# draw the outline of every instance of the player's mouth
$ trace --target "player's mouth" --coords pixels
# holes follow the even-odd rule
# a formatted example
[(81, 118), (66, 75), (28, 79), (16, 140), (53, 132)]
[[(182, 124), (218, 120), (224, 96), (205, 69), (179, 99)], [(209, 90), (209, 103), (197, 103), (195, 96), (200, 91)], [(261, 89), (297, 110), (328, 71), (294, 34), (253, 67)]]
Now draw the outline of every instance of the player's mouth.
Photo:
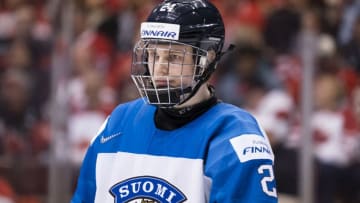
[(165, 80), (155, 80), (155, 82), (154, 82), (156, 87), (159, 88), (167, 88), (171, 86), (171, 81)]

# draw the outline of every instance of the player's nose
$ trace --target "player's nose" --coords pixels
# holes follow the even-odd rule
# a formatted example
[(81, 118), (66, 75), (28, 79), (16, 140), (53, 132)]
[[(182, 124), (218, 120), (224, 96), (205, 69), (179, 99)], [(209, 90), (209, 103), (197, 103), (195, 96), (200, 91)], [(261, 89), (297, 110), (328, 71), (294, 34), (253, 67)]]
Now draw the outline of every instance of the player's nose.
[(169, 70), (169, 63), (166, 57), (159, 57), (159, 59), (155, 62), (154, 66), (155, 68), (155, 72), (158, 76), (159, 75), (163, 76), (168, 74)]

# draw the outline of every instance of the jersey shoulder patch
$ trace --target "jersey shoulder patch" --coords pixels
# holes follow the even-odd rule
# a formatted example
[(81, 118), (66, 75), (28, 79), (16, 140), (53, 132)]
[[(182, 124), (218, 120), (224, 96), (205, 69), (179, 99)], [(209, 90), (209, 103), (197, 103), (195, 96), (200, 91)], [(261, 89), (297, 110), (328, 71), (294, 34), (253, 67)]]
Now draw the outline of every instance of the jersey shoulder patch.
[(240, 135), (229, 140), (238, 157), (241, 163), (246, 162), (251, 160), (266, 159), (274, 161), (274, 156), (270, 145), (267, 139), (260, 135), (254, 134), (244, 134)]

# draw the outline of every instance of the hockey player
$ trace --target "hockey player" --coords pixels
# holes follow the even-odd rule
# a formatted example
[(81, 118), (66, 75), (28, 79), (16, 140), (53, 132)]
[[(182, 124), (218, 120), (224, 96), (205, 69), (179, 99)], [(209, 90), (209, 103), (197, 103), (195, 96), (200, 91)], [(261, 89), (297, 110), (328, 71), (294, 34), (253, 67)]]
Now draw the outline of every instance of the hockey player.
[(107, 119), (90, 145), (83, 163), (72, 203), (131, 203), (140, 202), (177, 203), (183, 202), (196, 203), (235, 203), (244, 202), (248, 203), (277, 202), (277, 195), (273, 170), (274, 157), (266, 135), (252, 115), (232, 105), (221, 102), (216, 97), (213, 89), (207, 82), (221, 56), (225, 33), (223, 21), (217, 9), (206, 0), (166, 0), (155, 7), (141, 27), (141, 38), (134, 48), (131, 76), (142, 98), (118, 106)]

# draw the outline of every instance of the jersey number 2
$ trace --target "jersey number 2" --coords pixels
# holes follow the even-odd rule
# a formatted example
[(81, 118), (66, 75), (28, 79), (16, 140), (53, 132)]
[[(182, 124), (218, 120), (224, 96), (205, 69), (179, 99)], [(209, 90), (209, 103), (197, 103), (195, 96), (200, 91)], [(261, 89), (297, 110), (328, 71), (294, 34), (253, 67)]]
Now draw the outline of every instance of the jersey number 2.
[(273, 168), (271, 165), (261, 165), (258, 169), (258, 173), (260, 174), (264, 174), (264, 170), (265, 172), (267, 170), (269, 173), (269, 175), (262, 178), (261, 181), (262, 190), (268, 195), (273, 197), (277, 197), (277, 195), (276, 188), (274, 187), (269, 189), (268, 183), (274, 181), (274, 177)]

